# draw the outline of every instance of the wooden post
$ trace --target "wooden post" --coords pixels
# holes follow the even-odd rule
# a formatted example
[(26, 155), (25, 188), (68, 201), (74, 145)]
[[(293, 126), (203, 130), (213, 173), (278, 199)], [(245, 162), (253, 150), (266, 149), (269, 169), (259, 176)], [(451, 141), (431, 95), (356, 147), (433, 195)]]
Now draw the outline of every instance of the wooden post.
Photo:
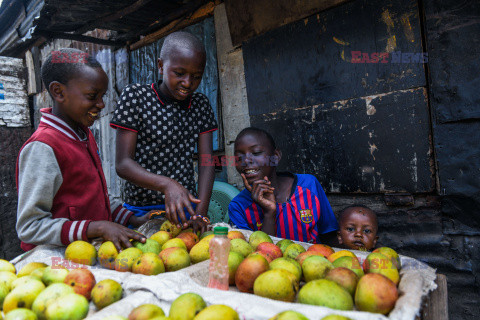
[(34, 63), (32, 54), (30, 50), (27, 50), (25, 54), (25, 59), (27, 70), (28, 77), (27, 82), (27, 94), (30, 96), (35, 94), (38, 93), (38, 89), (36, 83), (37, 83), (36, 79), (36, 75)]
[(426, 304), (422, 312), (422, 320), (448, 320), (448, 304), (447, 281), (447, 277), (442, 274), (437, 274), (437, 277), (435, 281), (437, 285), (437, 289), (430, 293), (427, 299)]

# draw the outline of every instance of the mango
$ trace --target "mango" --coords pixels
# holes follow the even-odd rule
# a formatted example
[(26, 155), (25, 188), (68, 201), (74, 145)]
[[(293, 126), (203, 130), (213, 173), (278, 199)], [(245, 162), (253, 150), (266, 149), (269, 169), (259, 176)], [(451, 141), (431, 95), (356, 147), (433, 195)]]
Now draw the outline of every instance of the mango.
[(231, 251), (230, 250), (228, 259), (229, 279), (229, 285), (234, 285), (235, 283), (235, 274), (240, 264), (244, 259), (244, 256), (239, 253)]
[(307, 251), (310, 252), (315, 252), (319, 253), (327, 258), (332, 254), (335, 252), (330, 246), (323, 244), (314, 244), (308, 248)]
[(296, 277), (291, 273), (282, 269), (273, 269), (265, 272), (259, 275), (255, 280), (253, 290), (254, 294), (271, 299), (289, 302), (293, 302), (295, 298), (298, 291), (298, 283)]
[(162, 248), (158, 242), (152, 239), (146, 239), (146, 243), (142, 243), (138, 241), (133, 241), (133, 246), (139, 249), (144, 253), (153, 253), (157, 255), (159, 254)]
[(41, 281), (35, 280), (31, 280), (16, 287), (11, 291), (7, 295), (4, 300), (3, 305), (3, 310), (5, 314), (14, 309), (19, 308), (25, 308), (30, 309), (34, 301), (41, 291), (45, 289), (44, 285)]
[(338, 267), (340, 268), (335, 268), (331, 270), (325, 275), (325, 279), (327, 279), (335, 282), (341, 286), (346, 290), (353, 296), (354, 295), (358, 279), (357, 275), (351, 270), (343, 267)]
[(381, 247), (374, 250), (372, 251), (375, 253), (380, 253), (388, 257), (394, 263), (395, 267), (399, 270), (401, 269), (401, 260), (397, 252), (394, 250), (388, 247)]
[(17, 277), (14, 273), (6, 271), (0, 271), (0, 286), (3, 284), (7, 286), (9, 290), (11, 289), (11, 285), (13, 281), (17, 279)]
[(163, 262), (157, 254), (151, 252), (145, 253), (136, 259), (132, 267), (132, 272), (137, 274), (152, 275), (156, 275), (165, 272), (165, 267)]
[(176, 271), (184, 268), (190, 266), (191, 260), (189, 253), (185, 249), (177, 247), (172, 247), (164, 249), (160, 253), (160, 257), (164, 264), (166, 271)]
[(324, 279), (320, 279), (318, 280), (314, 280), (307, 283), (301, 288), (298, 294), (298, 302), (300, 303), (320, 306), (324, 306), (329, 308), (341, 310), (353, 310), (353, 299), (349, 292), (348, 292), (336, 283), (332, 281)]
[(255, 231), (250, 235), (249, 240), (249, 244), (254, 248), (252, 249), (256, 250), (258, 245), (263, 242), (266, 242), (273, 243), (273, 242), (270, 236), (264, 232), (262, 231)]
[(238, 314), (235, 310), (228, 306), (224, 305), (211, 305), (202, 310), (194, 319), (197, 320), (240, 320)]
[(231, 246), (230, 247), (230, 251), (236, 252), (242, 254), (245, 258), (249, 255), (254, 251), (252, 246), (249, 243), (242, 239), (234, 239), (230, 241)]
[(171, 239), (172, 237), (169, 232), (165, 231), (158, 231), (149, 238), (151, 239), (158, 242), (160, 245), (161, 246), (167, 241)]
[(209, 243), (207, 242), (201, 241), (194, 246), (193, 246), (189, 254), (192, 263), (196, 264), (197, 263), (210, 259), (209, 248)]
[(68, 245), (65, 251), (65, 257), (66, 259), (79, 264), (89, 265), (91, 266), (95, 264), (97, 256), (97, 252), (95, 248), (91, 243), (84, 241), (79, 240), (73, 242)]
[(299, 244), (295, 243), (290, 245), (285, 249), (284, 256), (292, 259), (296, 259), (297, 256), (302, 253), (306, 251), (304, 247)]
[(115, 259), (115, 263), (114, 267), (116, 271), (124, 272), (131, 271), (134, 263), (136, 259), (138, 259), (143, 253), (140, 249), (132, 247), (126, 249), (119, 253)]
[(108, 241), (104, 241), (99, 248), (98, 253), (98, 260), (101, 266), (105, 268), (112, 269), (113, 271), (115, 264), (115, 260), (118, 254), (118, 251), (113, 243), (114, 242)]
[(47, 264), (39, 262), (29, 262), (31, 263), (27, 263), (24, 267), (23, 266), (17, 274), (18, 279), (19, 278), (28, 275), (33, 271), (38, 268), (44, 268), (48, 266)]
[(302, 269), (299, 263), (295, 260), (289, 258), (283, 257), (275, 259), (271, 262), (269, 266), (271, 270), (276, 269), (282, 269), (291, 273), (296, 277), (297, 283), (300, 283), (302, 276)]
[(205, 308), (206, 308), (206, 303), (200, 295), (193, 293), (186, 293), (181, 295), (176, 299), (173, 302), (170, 308), (169, 318), (173, 320), (191, 320), (195, 318), (195, 316)]
[(259, 255), (254, 255), (246, 258), (241, 262), (237, 269), (235, 276), (235, 283), (239, 291), (253, 293), (254, 282), (258, 276), (269, 269), (269, 264), (267, 260), (263, 256)]
[(393, 309), (398, 298), (398, 291), (396, 285), (389, 279), (381, 274), (373, 273), (368, 273), (359, 280), (355, 294), (355, 304), (358, 310), (384, 314), (388, 314)]
[(181, 248), (187, 250), (187, 246), (185, 245), (184, 241), (178, 238), (174, 238), (169, 240), (162, 245), (162, 251), (168, 248), (175, 247)]
[(165, 231), (169, 232), (172, 238), (176, 237), (181, 231), (181, 228), (177, 228), (177, 226), (171, 223), (171, 222), (167, 220), (161, 225), (160, 230), (161, 231)]
[(289, 310), (288, 310), (280, 313), (269, 319), (270, 320), (309, 320), (307, 317), (300, 313), (295, 311)]
[(75, 293), (72, 287), (64, 283), (53, 283), (44, 290), (37, 296), (32, 305), (32, 310), (36, 315), (39, 320), (46, 320), (46, 311), (49, 305), (56, 301), (60, 297), (70, 293)]
[(246, 240), (246, 239), (242, 232), (237, 230), (233, 230), (228, 232), (227, 236), (230, 240), (237, 239), (241, 239)]
[(281, 250), (284, 255), (286, 249), (289, 245), (295, 243), (292, 240), (288, 239), (283, 239), (279, 241), (276, 244)]
[(199, 242), (198, 236), (195, 233), (191, 232), (181, 232), (177, 237), (177, 239), (180, 239), (185, 243), (187, 251), (189, 252), (192, 248), (193, 246)]
[(365, 274), (366, 273), (376, 273), (384, 275), (395, 283), (395, 285), (398, 285), (400, 277), (399, 278), (399, 273), (397, 269), (391, 259), (382, 254), (377, 252), (373, 252), (368, 255), (363, 264)]
[(333, 263), (335, 260), (339, 258), (344, 256), (348, 256), (352, 257), (357, 258), (355, 254), (353, 252), (346, 250), (342, 250), (335, 252), (328, 256), (328, 260)]
[(312, 255), (314, 256), (307, 257), (304, 261), (302, 266), (302, 270), (305, 281), (309, 282), (313, 280), (324, 278), (327, 272), (334, 268), (333, 267), (332, 263), (322, 256)]
[(87, 299), (82, 295), (74, 293), (70, 293), (60, 297), (48, 306), (45, 314), (48, 320), (62, 320), (66, 319), (71, 320), (80, 320), (85, 318), (88, 313), (89, 309), (89, 305)]
[(16, 273), (16, 269), (14, 265), (8, 261), (3, 259), (0, 259), (0, 271), (7, 271), (15, 274)]
[(120, 284), (114, 280), (110, 279), (106, 279), (97, 283), (92, 290), (91, 294), (92, 300), (95, 305), (99, 310), (121, 299), (123, 290)]
[(34, 312), (28, 309), (24, 308), (19, 308), (9, 312), (5, 317), (4, 320), (37, 320), (37, 318)]
[(152, 304), (143, 304), (133, 309), (130, 313), (128, 317), (129, 320), (149, 320), (156, 317), (165, 315), (163, 309), (156, 305)]
[(357, 277), (360, 278), (364, 275), (364, 272), (358, 260), (358, 258), (349, 256), (343, 256), (341, 257), (336, 259), (333, 263), (334, 268), (340, 267), (344, 267), (349, 269), (356, 273)]
[(53, 283), (63, 283), (65, 279), (69, 272), (69, 270), (64, 267), (59, 265), (59, 266), (52, 267), (50, 266), (46, 268), (45, 269), (42, 274), (42, 282), (47, 286), (48, 286)]

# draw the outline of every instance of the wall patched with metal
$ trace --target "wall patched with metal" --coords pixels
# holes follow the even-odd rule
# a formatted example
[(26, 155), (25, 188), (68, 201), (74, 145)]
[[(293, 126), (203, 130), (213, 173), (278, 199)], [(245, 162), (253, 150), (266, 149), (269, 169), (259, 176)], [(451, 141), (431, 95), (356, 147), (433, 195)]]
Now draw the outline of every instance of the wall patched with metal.
[(1, 221), (0, 228), (0, 258), (11, 259), (22, 252), (19, 246), (20, 242), (17, 236), (15, 227), (16, 221), (17, 197), (17, 193), (15, 181), (15, 169), (18, 152), (23, 144), (28, 138), (32, 132), (24, 74), (25, 76), (23, 60), (19, 59), (0, 56), (0, 178), (0, 217)]

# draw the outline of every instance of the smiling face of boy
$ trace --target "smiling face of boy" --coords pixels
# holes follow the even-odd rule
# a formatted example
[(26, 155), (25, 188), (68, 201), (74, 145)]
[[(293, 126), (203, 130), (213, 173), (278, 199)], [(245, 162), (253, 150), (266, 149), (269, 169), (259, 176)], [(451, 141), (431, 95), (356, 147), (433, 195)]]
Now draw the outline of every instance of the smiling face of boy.
[(81, 126), (91, 126), (99, 117), (101, 111), (105, 106), (103, 101), (103, 97), (108, 88), (108, 78), (103, 69), (83, 66), (76, 73), (65, 85), (55, 81), (50, 84), (50, 91), (56, 103), (52, 112), (63, 120), (73, 128), (76, 129)]
[(167, 59), (159, 59), (158, 64), (159, 70), (162, 75), (162, 82), (160, 86), (161, 92), (168, 97), (181, 101), (191, 97), (200, 84), (204, 71), (206, 60), (205, 54), (192, 48), (177, 46), (172, 49)]
[(236, 168), (239, 173), (244, 174), (250, 186), (255, 181), (263, 179), (266, 175), (271, 181), (281, 155), (278, 150), (274, 150), (267, 137), (263, 134), (259, 133), (249, 132), (236, 139), (234, 148), (235, 156), (237, 157)]
[(371, 250), (375, 246), (378, 239), (377, 234), (377, 220), (375, 214), (370, 209), (361, 207), (352, 207), (346, 209), (343, 213), (339, 222), (340, 228), (337, 234), (339, 243), (350, 249), (363, 250)]

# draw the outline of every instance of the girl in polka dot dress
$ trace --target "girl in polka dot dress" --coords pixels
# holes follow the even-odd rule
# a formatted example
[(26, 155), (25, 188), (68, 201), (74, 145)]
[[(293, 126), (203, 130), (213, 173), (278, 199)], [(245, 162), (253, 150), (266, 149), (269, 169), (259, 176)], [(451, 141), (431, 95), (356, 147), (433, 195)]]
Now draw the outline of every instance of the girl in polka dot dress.
[(194, 178), (193, 157), (197, 143), (199, 157), (212, 157), (212, 132), (218, 129), (214, 114), (207, 97), (200, 93), (195, 92), (199, 85), (205, 68), (206, 54), (203, 44), (191, 34), (184, 32), (175, 32), (166, 37), (158, 61), (158, 66), (162, 81), (156, 84), (145, 85), (135, 84), (127, 86), (123, 91), (110, 125), (117, 130), (116, 141), (116, 170), (119, 176), (127, 181), (124, 187), (125, 207), (139, 216), (145, 215), (151, 210), (166, 210), (166, 218), (180, 227), (193, 227), (194, 231), (205, 232), (209, 222), (207, 214), (214, 177), (214, 167), (199, 165), (198, 186), (198, 195)]

